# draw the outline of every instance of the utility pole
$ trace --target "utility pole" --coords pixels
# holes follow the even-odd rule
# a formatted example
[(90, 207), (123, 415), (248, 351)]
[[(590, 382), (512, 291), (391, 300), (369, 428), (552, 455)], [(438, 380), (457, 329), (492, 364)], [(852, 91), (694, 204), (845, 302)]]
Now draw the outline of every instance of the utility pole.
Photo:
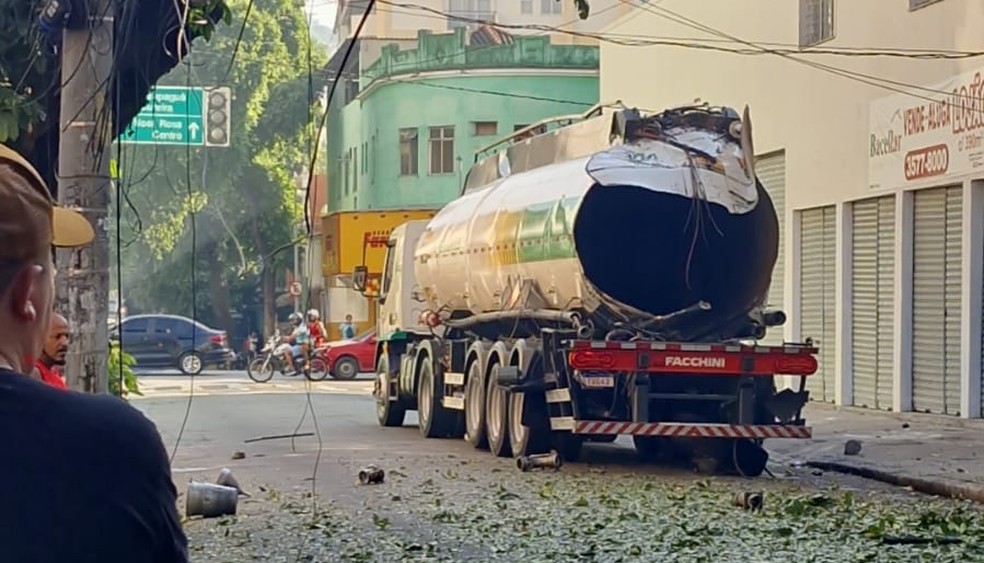
[(109, 172), (112, 138), (112, 105), (109, 96), (110, 74), (114, 55), (113, 20), (115, 13), (113, 0), (90, 0), (77, 4), (88, 7), (87, 23), (75, 29), (64, 28), (62, 46), (58, 198), (60, 204), (80, 211), (94, 226), (95, 238), (91, 245), (70, 251), (60, 249), (57, 256), (56, 309), (68, 319), (72, 336), (65, 371), (66, 382), (71, 389), (97, 394), (107, 390), (109, 251), (107, 223), (109, 196), (112, 183)]

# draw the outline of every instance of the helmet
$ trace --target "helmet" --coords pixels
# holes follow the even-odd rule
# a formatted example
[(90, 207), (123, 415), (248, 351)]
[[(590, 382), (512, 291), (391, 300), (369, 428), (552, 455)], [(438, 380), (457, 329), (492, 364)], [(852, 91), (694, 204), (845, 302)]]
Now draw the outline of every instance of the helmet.
[(303, 319), (299, 313), (295, 312), (296, 313), (291, 313), (288, 318), (288, 320), (292, 323), (296, 324), (300, 324), (303, 320)]
[(307, 311), (307, 316), (309, 320), (315, 320), (319, 319), (320, 315), (319, 311), (317, 309), (313, 308)]

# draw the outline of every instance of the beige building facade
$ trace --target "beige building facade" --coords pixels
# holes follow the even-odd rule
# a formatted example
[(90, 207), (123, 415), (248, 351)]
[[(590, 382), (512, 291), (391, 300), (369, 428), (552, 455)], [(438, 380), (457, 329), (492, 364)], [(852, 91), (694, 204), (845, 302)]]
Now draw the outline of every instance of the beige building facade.
[(984, 243), (984, 56), (969, 56), (984, 49), (984, 2), (973, 0), (664, 0), (660, 2), (633, 2), (637, 8), (604, 30), (611, 38), (632, 38), (643, 47), (601, 43), (601, 100), (619, 99), (630, 106), (655, 109), (701, 101), (751, 110), (758, 175), (777, 203), (783, 236), (770, 302), (786, 311), (789, 319), (781, 337), (792, 342), (811, 337), (820, 345), (820, 369), (808, 384), (813, 400), (885, 410), (918, 411), (973, 418), (982, 417), (982, 330)]
[[(375, 5), (359, 37), (416, 40), (418, 30), (427, 30), (436, 33), (448, 32), (462, 26), (474, 28), (481, 22), (487, 22), (512, 35), (551, 33), (549, 28), (557, 28), (568, 32), (552, 33), (551, 43), (556, 45), (569, 44), (597, 45), (597, 39), (590, 36), (632, 11), (632, 3), (621, 0), (592, 0), (590, 18), (580, 20), (573, 0), (436, 0), (390, 1), (378, 0)], [(340, 41), (352, 37), (368, 3), (366, 0), (339, 0), (335, 31)]]

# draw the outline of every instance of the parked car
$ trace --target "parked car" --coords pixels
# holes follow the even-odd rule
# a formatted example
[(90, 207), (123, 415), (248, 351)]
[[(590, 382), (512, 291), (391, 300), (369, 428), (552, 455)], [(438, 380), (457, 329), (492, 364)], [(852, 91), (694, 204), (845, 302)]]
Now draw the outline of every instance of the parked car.
[(177, 315), (150, 314), (130, 316), (122, 320), (121, 330), (114, 327), (109, 338), (119, 341), (121, 333), (123, 350), (136, 359), (136, 367), (178, 368), (185, 374), (198, 375), (206, 365), (223, 364), (234, 359), (236, 353), (229, 348), (226, 332), (208, 327), (192, 319)]
[(374, 328), (350, 340), (342, 340), (329, 342), (323, 356), (328, 367), (328, 372), (334, 379), (345, 380), (353, 379), (360, 373), (371, 372), (375, 370), (374, 360), (376, 343), (376, 332)]

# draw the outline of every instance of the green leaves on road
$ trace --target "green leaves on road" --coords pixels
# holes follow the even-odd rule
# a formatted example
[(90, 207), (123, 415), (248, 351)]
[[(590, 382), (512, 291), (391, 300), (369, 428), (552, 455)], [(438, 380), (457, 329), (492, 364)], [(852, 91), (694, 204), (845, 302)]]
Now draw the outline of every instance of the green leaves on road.
[[(538, 561), (781, 562), (798, 561), (959, 562), (984, 560), (984, 514), (975, 505), (915, 495), (806, 489), (782, 481), (728, 479), (693, 482), (692, 477), (630, 474), (552, 473), (517, 474), (489, 472), (489, 468), (462, 464), (452, 472), (445, 467), (393, 477), (383, 485), (355, 488), (352, 495), (363, 503), (339, 500), (313, 518), (330, 533), (313, 534), (293, 552), (244, 553), (242, 561), (259, 554), (274, 562), (280, 555), (316, 561)], [(231, 543), (247, 534), (276, 536), (271, 528), (300, 529), (297, 518), (312, 519), (310, 509), (299, 515), (270, 502), (251, 506), (235, 525), (229, 538), (217, 533), (217, 526), (205, 521), (188, 523), (192, 544)], [(749, 513), (732, 505), (736, 492), (764, 489), (764, 510)], [(886, 545), (895, 537), (914, 537), (931, 541), (925, 545)], [(941, 545), (932, 542), (956, 535), (963, 541), (955, 545)], [(272, 551), (277, 545), (272, 538), (267, 545)], [(229, 560), (200, 558), (195, 561)]]

